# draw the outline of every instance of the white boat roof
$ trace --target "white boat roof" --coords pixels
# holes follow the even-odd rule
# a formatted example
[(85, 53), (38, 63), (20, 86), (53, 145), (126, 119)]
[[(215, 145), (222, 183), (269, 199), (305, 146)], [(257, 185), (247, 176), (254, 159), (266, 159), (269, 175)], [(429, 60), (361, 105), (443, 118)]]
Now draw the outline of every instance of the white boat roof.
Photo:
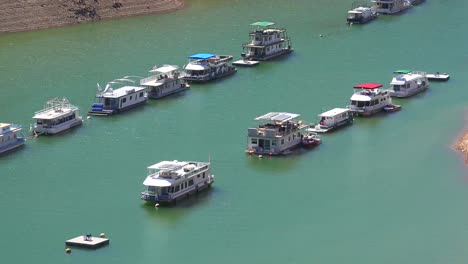
[(334, 109), (327, 111), (319, 115), (319, 117), (333, 117), (340, 114), (345, 113), (350, 111), (349, 109), (341, 108), (334, 108)]
[(50, 120), (55, 119), (73, 112), (77, 110), (79, 108), (75, 107), (62, 107), (64, 108), (57, 109), (51, 108), (40, 111), (35, 113), (35, 115), (31, 118), (36, 119), (43, 119)]
[(372, 100), (373, 96), (365, 95), (357, 93), (356, 93), (354, 94), (353, 94), (351, 98), (350, 99), (350, 100), (357, 101), (368, 101)]
[(188, 162), (173, 160), (175, 161), (162, 161), (158, 163), (152, 165), (147, 168), (150, 169), (161, 170), (170, 171), (175, 171), (180, 169), (184, 166), (188, 164)]
[(150, 176), (148, 176), (143, 183), (143, 185), (147, 186), (164, 187), (170, 186), (172, 185), (174, 181), (173, 179), (169, 179), (156, 177), (154, 178)]
[(185, 66), (185, 70), (205, 70), (207, 65), (199, 64), (190, 63)]
[(6, 128), (7, 128), (12, 125), (9, 123), (0, 123), (0, 130)]
[(155, 73), (153, 72), (163, 73), (167, 73), (177, 70), (178, 68), (177, 66), (169, 65), (165, 65), (163, 66), (158, 68), (154, 68), (148, 72)]
[(255, 118), (255, 120), (269, 120), (277, 122), (285, 122), (291, 120), (300, 116), (299, 114), (290, 113), (284, 112), (271, 112), (269, 113), (268, 113), (259, 117)]
[(98, 97), (111, 98), (118, 98), (124, 96), (133, 92), (138, 92), (142, 91), (146, 89), (145, 87), (131, 86), (125, 86), (120, 88), (113, 90), (115, 89), (110, 88), (107, 92), (99, 94), (98, 93)]

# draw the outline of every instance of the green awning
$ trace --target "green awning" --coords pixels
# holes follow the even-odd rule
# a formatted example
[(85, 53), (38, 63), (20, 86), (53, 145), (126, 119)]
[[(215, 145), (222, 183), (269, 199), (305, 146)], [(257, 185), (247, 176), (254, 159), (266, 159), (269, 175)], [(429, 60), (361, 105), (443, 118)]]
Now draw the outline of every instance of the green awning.
[(409, 70), (397, 70), (392, 73), (397, 74), (408, 74), (412, 72)]
[(275, 23), (271, 22), (254, 22), (256, 23), (252, 23), (251, 26), (255, 26), (266, 27), (275, 25)]

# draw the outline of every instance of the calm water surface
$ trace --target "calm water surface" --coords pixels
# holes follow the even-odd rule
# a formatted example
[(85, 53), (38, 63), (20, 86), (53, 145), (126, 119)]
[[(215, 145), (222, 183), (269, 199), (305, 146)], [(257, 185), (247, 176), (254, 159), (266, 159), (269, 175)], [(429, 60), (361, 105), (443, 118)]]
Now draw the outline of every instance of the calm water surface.
[[(81, 127), (62, 135), (30, 139), (24, 148), (0, 158), (1, 263), (313, 263), (425, 263), (468, 263), (468, 172), (459, 156), (450, 149), (464, 125), (468, 82), (467, 19), (468, 2), (461, 0), (429, 0), (399, 16), (384, 16), (365, 26), (345, 26), (345, 15), (352, 2), (339, 0), (247, 1), (189, 0), (185, 9), (169, 14), (131, 18), (41, 31), (0, 36), (0, 121), (22, 124), (28, 130), (32, 115), (50, 98), (64, 95), (85, 112), (94, 100), (96, 85), (126, 75), (143, 75), (155, 64), (185, 64), (187, 55), (199, 52), (240, 55), (242, 43), (248, 40), (249, 23), (257, 21), (274, 21), (287, 28), (297, 52), (290, 56), (249, 69), (240, 68), (234, 76), (210, 84), (194, 85), (188, 92), (164, 100), (150, 101), (144, 107), (122, 115), (106, 118), (92, 117)], [(271, 111), (301, 112), (303, 121), (314, 122), (319, 112), (347, 104), (354, 84), (365, 82), (390, 83), (393, 70), (401, 69), (450, 72), (452, 79), (445, 83), (432, 83), (428, 92), (407, 100), (394, 100), (404, 108), (399, 112), (356, 121), (355, 125), (325, 136), (319, 148), (286, 157), (259, 159), (245, 155), (246, 129), (256, 124), (252, 118)], [(172, 208), (156, 208), (144, 204), (139, 198), (147, 166), (162, 160), (207, 160), (210, 154), (217, 183), (212, 190)], [(110, 246), (94, 251), (74, 249), (71, 255), (64, 254), (64, 240), (81, 234), (105, 232), (111, 239)]]

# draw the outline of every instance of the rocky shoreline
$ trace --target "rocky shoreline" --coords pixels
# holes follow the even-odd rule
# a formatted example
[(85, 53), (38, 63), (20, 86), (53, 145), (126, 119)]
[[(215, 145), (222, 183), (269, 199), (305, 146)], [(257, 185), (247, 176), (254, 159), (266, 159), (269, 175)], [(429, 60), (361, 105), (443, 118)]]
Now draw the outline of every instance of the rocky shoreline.
[(184, 7), (184, 0), (3, 0), (2, 7), (0, 10), (0, 34), (13, 32), (28, 31), (91, 22), (108, 19), (150, 14), (173, 11)]
[(459, 139), (455, 146), (455, 149), (460, 152), (464, 155), (465, 164), (468, 164), (468, 132), (464, 132), (463, 136)]

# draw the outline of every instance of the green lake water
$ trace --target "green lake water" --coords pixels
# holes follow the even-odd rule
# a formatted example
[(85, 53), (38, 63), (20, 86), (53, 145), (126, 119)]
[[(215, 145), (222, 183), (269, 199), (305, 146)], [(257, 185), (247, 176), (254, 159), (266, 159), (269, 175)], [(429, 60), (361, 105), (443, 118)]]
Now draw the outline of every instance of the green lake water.
[[(188, 0), (186, 8), (173, 13), (130, 18), (62, 28), (0, 36), (0, 121), (22, 124), (27, 135), (32, 116), (50, 97), (65, 96), (85, 114), (94, 99), (97, 84), (127, 75), (145, 76), (152, 65), (171, 64), (185, 65), (188, 55), (200, 52), (239, 55), (248, 39), (249, 23), (257, 21), (272, 21), (288, 29), (295, 52), (289, 56), (250, 68), (241, 68), (231, 77), (208, 84), (193, 84), (189, 91), (163, 100), (150, 100), (144, 107), (113, 117), (92, 117), (81, 127), (57, 136), (30, 138), (23, 148), (0, 157), (0, 250), (2, 263), (344, 263), (368, 264), (421, 263), (468, 263), (468, 172), (461, 157), (451, 149), (464, 127), (467, 107), (468, 67), (467, 0), (429, 0), (401, 15), (383, 16), (365, 26), (345, 25), (346, 13), (352, 2), (339, 0), (255, 1)], [(354, 125), (324, 136), (321, 147), (289, 156), (259, 159), (245, 154), (247, 128), (256, 125), (255, 117), (271, 111), (284, 111), (302, 114), (301, 120), (315, 122), (320, 112), (347, 104), (354, 84), (366, 82), (390, 83), (393, 70), (402, 69), (449, 72), (452, 77), (449, 82), (432, 83), (428, 91), (410, 99), (394, 101), (404, 107), (400, 112), (357, 120)], [(210, 155), (216, 182), (211, 190), (173, 207), (154, 208), (139, 199), (147, 166), (163, 160), (207, 160)], [(74, 249), (70, 255), (65, 254), (64, 240), (87, 233), (97, 235), (104, 231), (111, 240), (110, 246), (94, 251)]]

